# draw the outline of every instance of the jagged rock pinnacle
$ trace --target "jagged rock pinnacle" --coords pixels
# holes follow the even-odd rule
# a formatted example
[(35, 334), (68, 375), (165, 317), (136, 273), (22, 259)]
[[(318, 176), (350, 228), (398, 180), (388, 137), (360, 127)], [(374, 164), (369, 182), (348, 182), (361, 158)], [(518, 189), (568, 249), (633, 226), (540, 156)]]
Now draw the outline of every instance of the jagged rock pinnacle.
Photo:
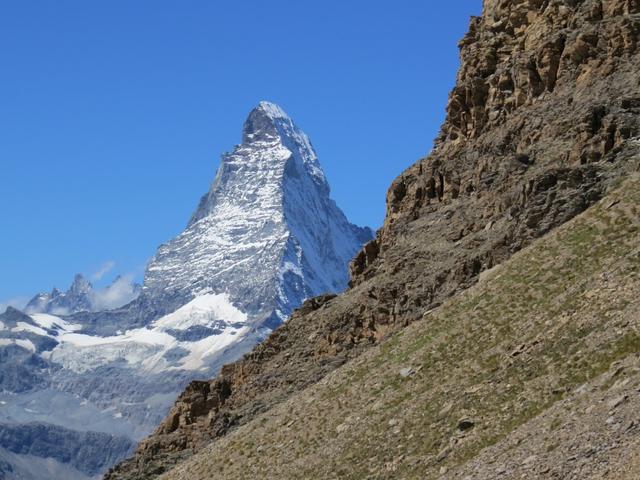
[(228, 292), (240, 308), (255, 312), (261, 311), (260, 317), (270, 317), (275, 313), (279, 323), (305, 298), (322, 293), (340, 291), (346, 287), (348, 279), (346, 266), (361, 244), (372, 237), (372, 231), (351, 225), (329, 196), (329, 187), (310, 140), (278, 105), (262, 101), (250, 112), (243, 128), (243, 143), (224, 156), (210, 190), (204, 195), (185, 232), (161, 248), (147, 269), (143, 291), (151, 297), (180, 297), (187, 302), (198, 292), (213, 290)]

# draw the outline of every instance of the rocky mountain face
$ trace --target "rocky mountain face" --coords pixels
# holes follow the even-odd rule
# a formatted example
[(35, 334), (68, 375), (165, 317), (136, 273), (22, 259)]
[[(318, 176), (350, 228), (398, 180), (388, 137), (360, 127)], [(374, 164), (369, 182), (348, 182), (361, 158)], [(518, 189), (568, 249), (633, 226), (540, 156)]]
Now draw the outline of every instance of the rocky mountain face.
[[(93, 477), (103, 472), (105, 468), (109, 466), (131, 450), (132, 446), (131, 440), (125, 437), (120, 437), (98, 432), (79, 432), (65, 429), (59, 426), (35, 423), (23, 425), (4, 425), (0, 431), (0, 458), (4, 457), (2, 451), (22, 456), (46, 458), (49, 462), (61, 465), (66, 465), (88, 476)], [(27, 477), (36, 472), (19, 472), (21, 468), (26, 469), (18, 463), (15, 470), (8, 472), (4, 479), (12, 476)], [(44, 472), (39, 472), (40, 478), (45, 478)], [(9, 465), (14, 462), (8, 461)]]
[[(223, 364), (238, 359), (283, 322), (307, 297), (344, 290), (348, 282), (348, 262), (373, 235), (370, 229), (353, 226), (329, 196), (329, 186), (308, 138), (277, 105), (263, 101), (250, 114), (243, 129), (243, 142), (223, 158), (212, 188), (203, 198), (184, 232), (160, 247), (148, 265), (139, 297), (122, 307), (92, 311), (99, 293), (79, 275), (68, 292), (36, 296), (24, 313), (10, 307), (0, 318), (0, 458), (14, 468), (13, 478), (84, 478), (99, 473), (129, 452), (132, 445), (158, 425), (181, 390), (193, 379), (214, 376)], [(61, 445), (28, 435), (33, 431), (44, 432)], [(48, 471), (42, 460), (50, 457), (56, 468)], [(101, 449), (84, 445), (89, 437), (96, 446), (102, 440)], [(20, 440), (33, 439), (32, 446), (19, 447)], [(84, 452), (85, 459), (76, 458), (74, 452)]]
[(164, 480), (247, 479), (342, 479), (531, 479), (630, 480), (638, 478), (640, 434), (637, 415), (640, 404), (640, 244), (640, 174), (636, 173), (594, 206), (484, 274), (474, 286), (426, 313), (423, 317), (305, 389), (295, 393), (260, 416), (222, 437), (160, 477)]
[(428, 312), (477, 282), (479, 275), (587, 209), (640, 165), (640, 60), (637, 49), (640, 30), (640, 3), (635, 0), (485, 0), (482, 17), (472, 18), (469, 31), (460, 43), (461, 67), (447, 106), (447, 117), (432, 153), (412, 166), (395, 180), (388, 191), (386, 220), (375, 240), (367, 244), (351, 264), (351, 289), (338, 297), (325, 296), (309, 301), (286, 323), (241, 361), (224, 367), (217, 379), (193, 383), (185, 390), (157, 431), (140, 444), (135, 456), (112, 471), (106, 478), (153, 478), (205, 446), (272, 409), (399, 330), (420, 319)]
[(90, 295), (93, 289), (92, 285), (80, 274), (77, 274), (71, 286), (66, 292), (62, 292), (55, 287), (50, 293), (40, 293), (33, 297), (25, 307), (25, 311), (37, 313), (69, 314), (84, 311), (89, 311), (92, 309)]
[(93, 312), (120, 307), (136, 299), (140, 295), (141, 286), (128, 280), (124, 277), (118, 276), (111, 284), (104, 288), (96, 290), (90, 282), (81, 274), (76, 274), (73, 283), (65, 293), (54, 287), (51, 293), (40, 293), (34, 296), (27, 304), (24, 310), (29, 313), (44, 313), (56, 315), (68, 315), (81, 312)]

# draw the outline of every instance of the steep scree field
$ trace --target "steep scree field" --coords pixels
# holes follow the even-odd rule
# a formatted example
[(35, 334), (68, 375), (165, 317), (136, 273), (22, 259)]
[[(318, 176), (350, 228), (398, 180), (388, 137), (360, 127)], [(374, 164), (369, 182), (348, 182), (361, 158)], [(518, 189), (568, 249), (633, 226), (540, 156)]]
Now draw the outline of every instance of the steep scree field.
[(161, 478), (174, 480), (268, 478), (294, 479), (435, 478), (603, 478), (606, 472), (639, 479), (640, 470), (633, 471), (633, 452), (640, 444), (640, 427), (636, 415), (640, 407), (640, 178), (636, 175), (622, 187), (583, 214), (485, 275), (476, 286), (424, 315), (422, 319), (216, 443)]

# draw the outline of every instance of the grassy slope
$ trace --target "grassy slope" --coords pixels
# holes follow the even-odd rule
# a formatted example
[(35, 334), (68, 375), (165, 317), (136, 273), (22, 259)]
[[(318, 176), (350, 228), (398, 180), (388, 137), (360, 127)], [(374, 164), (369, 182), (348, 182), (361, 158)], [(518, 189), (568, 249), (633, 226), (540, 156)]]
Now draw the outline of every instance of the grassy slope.
[[(479, 284), (433, 311), (424, 313), (425, 318), (223, 439), (162, 478), (306, 478), (432, 478), (461, 469), (483, 451), (487, 451), (558, 404), (569, 401), (578, 387), (608, 371), (612, 363), (640, 352), (640, 319), (637, 314), (640, 294), (640, 180), (636, 175), (594, 207), (518, 254), (502, 266), (484, 274)], [(460, 429), (460, 419), (472, 419), (473, 427)], [(404, 378), (399, 371), (410, 366), (414, 373)]]

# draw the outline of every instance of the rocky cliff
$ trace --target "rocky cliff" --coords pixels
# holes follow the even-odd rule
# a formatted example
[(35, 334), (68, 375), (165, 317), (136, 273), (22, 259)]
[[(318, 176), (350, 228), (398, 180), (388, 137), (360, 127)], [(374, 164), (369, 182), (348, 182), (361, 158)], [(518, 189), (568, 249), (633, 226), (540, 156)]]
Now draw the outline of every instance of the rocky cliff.
[(640, 433), (636, 415), (640, 406), (640, 245), (640, 173), (635, 175), (595, 205), (483, 275), (473, 287), (449, 299), (400, 332), (389, 337), (323, 378), (214, 442), (162, 476), (161, 480), (328, 479), (424, 480), (527, 479), (634, 480), (640, 477), (639, 449)]
[(640, 32), (640, 2), (636, 0), (486, 0), (481, 18), (472, 18), (468, 34), (460, 41), (461, 67), (447, 106), (447, 117), (432, 153), (412, 166), (393, 182), (387, 194), (387, 216), (377, 238), (365, 246), (351, 264), (351, 290), (339, 297), (320, 297), (307, 302), (292, 318), (240, 362), (224, 367), (218, 379), (193, 383), (184, 392), (156, 433), (141, 443), (134, 458), (118, 466), (106, 478), (152, 478), (199, 449), (282, 402), (398, 330), (415, 321), (453, 295), (473, 285), (481, 272), (498, 265), (539, 237), (584, 211), (640, 165), (640, 62), (637, 43)]

